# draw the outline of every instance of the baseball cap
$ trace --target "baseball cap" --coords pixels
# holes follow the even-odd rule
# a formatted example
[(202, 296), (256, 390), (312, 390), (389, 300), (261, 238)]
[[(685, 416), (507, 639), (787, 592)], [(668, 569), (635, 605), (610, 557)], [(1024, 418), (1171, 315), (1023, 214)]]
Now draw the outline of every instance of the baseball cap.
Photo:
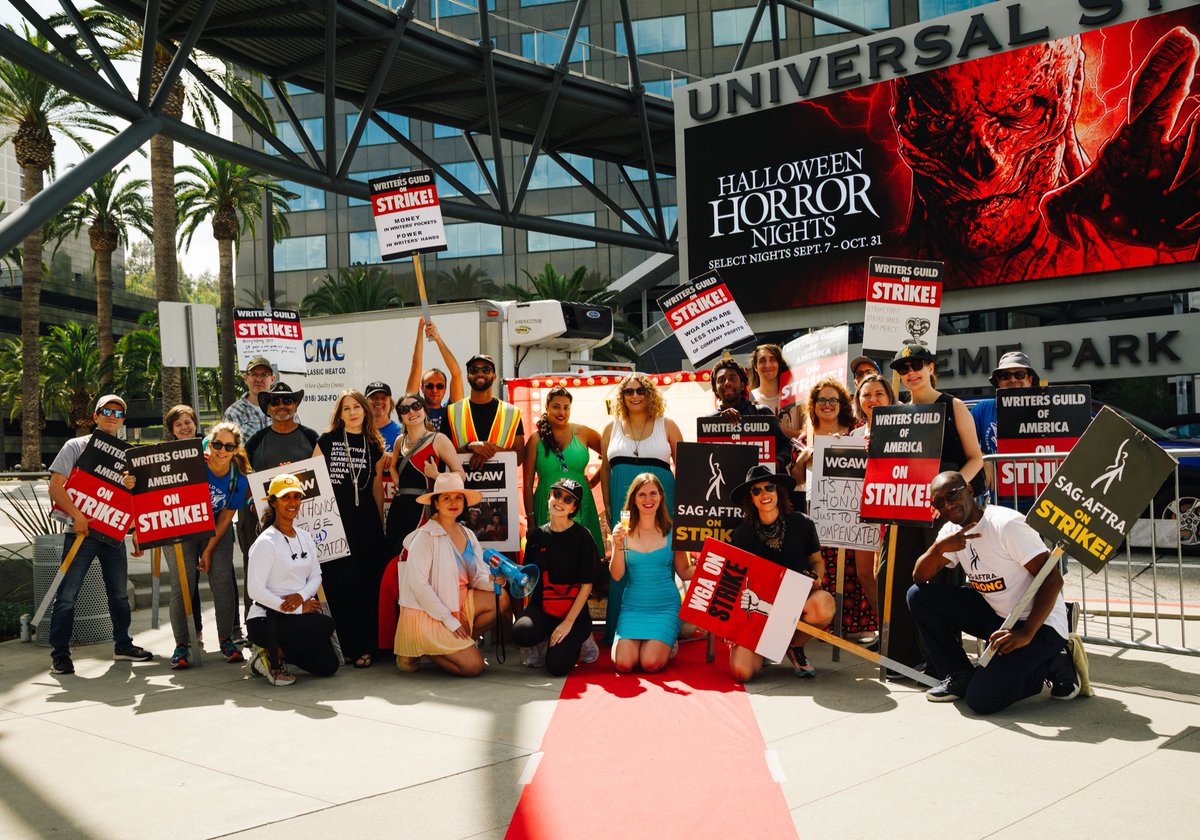
[(485, 362), (491, 366), (496, 371), (496, 364), (494, 359), (492, 356), (485, 354), (474, 354), (466, 361), (466, 366), (470, 367), (473, 362), (480, 361)]
[(99, 398), (95, 404), (94, 413), (98, 411), (110, 402), (119, 402), (122, 408), (127, 410), (128, 407), (124, 399), (115, 394), (107, 394)]
[(246, 365), (245, 372), (249, 372), (255, 368), (262, 366), (272, 370), (272, 364), (268, 359), (262, 356), (255, 356), (250, 359)]
[(372, 381), (365, 387), (364, 395), (368, 397), (381, 392), (390, 397), (392, 396), (392, 391), (389, 385), (381, 381)]
[(273, 496), (278, 497), (285, 494), (292, 493), (300, 493), (303, 497), (304, 493), (301, 483), (294, 474), (287, 473), (281, 473), (273, 478), (270, 483), (268, 489), (268, 497)]

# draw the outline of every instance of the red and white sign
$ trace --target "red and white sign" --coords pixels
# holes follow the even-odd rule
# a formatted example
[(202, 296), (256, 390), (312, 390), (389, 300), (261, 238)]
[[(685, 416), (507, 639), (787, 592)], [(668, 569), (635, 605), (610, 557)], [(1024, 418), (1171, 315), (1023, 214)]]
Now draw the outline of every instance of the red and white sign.
[(780, 410), (786, 409), (804, 402), (813, 386), (820, 380), (832, 377), (844, 382), (848, 361), (849, 328), (848, 323), (809, 332), (789, 342), (781, 348), (789, 370), (781, 375)]
[(391, 260), (422, 253), (447, 250), (447, 245), (436, 184), (432, 170), (421, 169), (391, 176), (369, 179), (372, 206), (382, 259)]
[(100, 540), (115, 545), (122, 544), (130, 526), (133, 507), (130, 494), (123, 484), (123, 473), (126, 468), (127, 445), (119, 439), (99, 431), (93, 432), (88, 444), (81, 453), (65, 483), (65, 489), (80, 512), (89, 519), (89, 532)]
[(658, 299), (658, 303), (676, 337), (693, 364), (699, 367), (706, 359), (723, 350), (731, 349), (744, 342), (753, 339), (754, 334), (726, 286), (717, 272), (713, 271), (685, 283)]
[(936, 404), (879, 406), (873, 410), (860, 516), (861, 521), (870, 522), (926, 525), (934, 519), (934, 512), (930, 504), (929, 484), (940, 471), (943, 431), (946, 420), (946, 405)]
[(932, 351), (936, 351), (944, 264), (940, 262), (894, 258), (870, 257), (864, 319), (863, 352), (869, 355), (891, 356), (907, 342), (924, 344)]
[(710, 538), (706, 540), (680, 611), (680, 617), (769, 659), (778, 661), (784, 658), (811, 589), (813, 579), (750, 553)]
[(268, 359), (281, 372), (305, 374), (307, 370), (300, 316), (297, 311), (278, 309), (248, 309), (236, 308), (234, 312), (234, 330), (238, 361), (238, 370), (244, 371), (250, 359), (260, 356)]
[(133, 448), (128, 453), (129, 472), (135, 477), (135, 485), (132, 491), (134, 520), (138, 543), (141, 548), (151, 548), (194, 538), (210, 537), (215, 534), (207, 472), (199, 439), (166, 442)]

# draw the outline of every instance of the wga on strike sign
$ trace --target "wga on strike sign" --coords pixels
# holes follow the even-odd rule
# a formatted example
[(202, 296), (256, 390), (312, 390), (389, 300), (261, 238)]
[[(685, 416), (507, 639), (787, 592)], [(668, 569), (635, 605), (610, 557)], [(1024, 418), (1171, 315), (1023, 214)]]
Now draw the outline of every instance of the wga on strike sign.
[(705, 543), (679, 614), (681, 618), (770, 659), (782, 660), (790, 643), (812, 585), (811, 578), (729, 545), (708, 538)]
[(185, 539), (214, 536), (215, 532), (206, 468), (199, 439), (168, 442), (132, 448), (128, 455), (129, 470), (136, 480), (133, 490), (134, 519), (138, 543), (142, 549), (179, 542)]
[(908, 341), (924, 343), (935, 352), (944, 266), (942, 262), (870, 257), (863, 336), (863, 352), (891, 355)]
[[(997, 453), (1002, 454), (1045, 452), (1069, 452), (1091, 422), (1091, 387), (1084, 385), (1025, 389), (1007, 388), (997, 390)], [(1058, 466), (1057, 458), (1041, 461), (1023, 461), (1001, 460), (998, 465), (998, 491), (1001, 502), (1014, 496), (1028, 498), (1036, 496), (1049, 482)]]
[(382, 259), (392, 260), (413, 254), (447, 250), (447, 245), (433, 170), (423, 169), (387, 177), (369, 179), (372, 206)]
[(92, 435), (87, 447), (83, 450), (65, 484), (65, 489), (80, 512), (89, 519), (89, 533), (100, 541), (113, 545), (121, 545), (129, 528), (133, 509), (131, 497), (123, 482), (123, 474), (126, 468), (127, 445), (119, 439), (97, 430)]
[[(752, 444), (757, 448), (758, 463), (774, 467), (776, 458), (775, 434), (778, 427), (774, 418), (766, 416), (755, 416), (745, 415), (735, 422), (722, 417), (697, 417), (697, 443), (723, 443)], [(733, 484), (741, 483), (738, 478)]]
[(860, 518), (868, 522), (892, 522), (927, 525), (934, 519), (929, 499), (929, 482), (939, 473), (944, 425), (946, 421), (946, 408), (944, 404), (878, 406), (873, 412)]
[(685, 283), (658, 299), (658, 303), (677, 339), (694, 365), (698, 365), (714, 354), (753, 338), (754, 334), (720, 276), (714, 271)]
[(239, 370), (245, 370), (249, 361), (256, 356), (266, 357), (282, 372), (306, 373), (307, 369), (304, 353), (300, 316), (297, 311), (276, 309), (270, 310), (236, 308), (234, 312), (234, 327)]

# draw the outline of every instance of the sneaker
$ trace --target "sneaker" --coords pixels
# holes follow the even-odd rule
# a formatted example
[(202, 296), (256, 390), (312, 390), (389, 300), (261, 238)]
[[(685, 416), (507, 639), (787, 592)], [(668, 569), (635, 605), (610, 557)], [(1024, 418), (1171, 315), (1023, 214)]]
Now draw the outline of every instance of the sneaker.
[(539, 668), (545, 665), (546, 652), (548, 649), (548, 641), (545, 641), (535, 646), (528, 648), (528, 657), (524, 664), (528, 667), (533, 668)]
[(220, 643), (220, 650), (227, 663), (241, 663), (246, 660), (239, 646), (231, 640), (227, 640)]
[(231, 639), (232, 643), (241, 648), (246, 648), (251, 646), (249, 641), (242, 630), (238, 629), (234, 633)]
[(252, 656), (250, 663), (250, 668), (252, 675), (257, 675), (269, 678), (270, 670), (270, 664), (266, 652), (264, 648), (257, 648), (257, 650)]
[(594, 663), (599, 657), (600, 653), (599, 648), (593, 636), (590, 633), (586, 638), (581, 649), (581, 662), (584, 664)]
[(268, 673), (265, 675), (267, 679), (272, 685), (279, 686), (286, 686), (294, 684), (296, 679), (294, 675), (291, 675), (284, 663), (280, 663), (279, 667), (272, 669), (268, 669)]
[(52, 657), (52, 665), (50, 671), (53, 674), (73, 674), (75, 671), (71, 657), (66, 655)]
[(190, 647), (181, 645), (176, 647), (170, 661), (170, 666), (172, 670), (182, 670), (190, 668)]
[(154, 659), (154, 655), (148, 651), (134, 644), (131, 644), (121, 648), (115, 649), (113, 659), (120, 661), (133, 661), (137, 662), (150, 661)]
[(930, 688), (925, 692), (926, 699), (932, 702), (952, 702), (961, 699), (965, 696), (968, 686), (973, 675), (973, 671), (964, 671), (943, 679), (937, 686)]
[(1047, 678), (1050, 688), (1050, 695), (1052, 699), (1061, 700), (1070, 700), (1076, 698), (1080, 693), (1082, 683), (1075, 665), (1068, 644), (1050, 660)]
[(816, 670), (808, 661), (803, 646), (793, 646), (788, 649), (787, 654), (787, 659), (790, 663), (792, 667), (794, 676), (801, 678), (810, 678), (816, 676)]

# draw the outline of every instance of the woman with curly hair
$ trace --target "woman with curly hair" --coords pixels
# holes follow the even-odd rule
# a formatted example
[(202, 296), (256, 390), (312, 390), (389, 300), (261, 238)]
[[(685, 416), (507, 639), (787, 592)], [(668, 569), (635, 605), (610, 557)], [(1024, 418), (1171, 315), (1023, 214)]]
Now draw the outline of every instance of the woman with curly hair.
[[(602, 461), (600, 475), (611, 526), (616, 524), (625, 505), (629, 488), (635, 477), (647, 472), (655, 476), (662, 486), (663, 502), (667, 511), (673, 511), (674, 483), (673, 465), (676, 447), (682, 436), (677, 424), (665, 417), (665, 400), (650, 378), (637, 372), (625, 376), (618, 385), (614, 412), (615, 418), (604, 430), (601, 441)], [(606, 618), (605, 644), (611, 644), (619, 615), (623, 584), (620, 579), (610, 577)]]
[(382, 477), (385, 447), (381, 435), (372, 422), (369, 403), (360, 391), (349, 389), (340, 394), (333, 409), (329, 429), (319, 437), (312, 456), (325, 458), (348, 542), (349, 555), (327, 561), (322, 568), (325, 588), (343, 652), (356, 668), (371, 667), (375, 650), (380, 581), (386, 563), (382, 515), (383, 501)]
[(789, 438), (796, 438), (802, 430), (801, 413), (801, 405), (795, 404), (785, 409), (780, 409), (784, 380), (789, 372), (789, 367), (783, 356), (782, 348), (776, 344), (767, 343), (757, 346), (751, 354), (748, 367), (750, 398), (754, 403), (770, 408), (779, 420), (781, 428)]
[(526, 443), (523, 486), (525, 509), (537, 528), (549, 523), (549, 490), (559, 479), (570, 478), (589, 490), (585, 492), (573, 520), (591, 532), (598, 552), (603, 552), (603, 540), (597, 507), (589, 486), (599, 478), (590, 482), (585, 473), (590, 457), (590, 450), (601, 454), (601, 435), (593, 429), (570, 422), (572, 395), (564, 386), (554, 386), (545, 395), (545, 410), (536, 424), (538, 434)]

